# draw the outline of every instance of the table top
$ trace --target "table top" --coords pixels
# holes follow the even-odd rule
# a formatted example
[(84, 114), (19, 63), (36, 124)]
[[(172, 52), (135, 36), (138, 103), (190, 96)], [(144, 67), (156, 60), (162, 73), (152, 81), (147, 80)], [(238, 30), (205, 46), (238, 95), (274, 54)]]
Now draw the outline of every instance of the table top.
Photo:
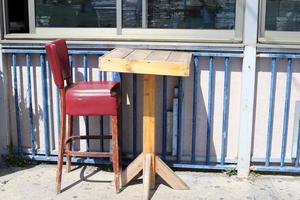
[(104, 55), (99, 58), (99, 67), (101, 71), (109, 71), (126, 73), (149, 74), (157, 75), (180, 76), (189, 76), (190, 67), (192, 62), (192, 52), (174, 51), (152, 50), (139, 49), (123, 48), (117, 48)]

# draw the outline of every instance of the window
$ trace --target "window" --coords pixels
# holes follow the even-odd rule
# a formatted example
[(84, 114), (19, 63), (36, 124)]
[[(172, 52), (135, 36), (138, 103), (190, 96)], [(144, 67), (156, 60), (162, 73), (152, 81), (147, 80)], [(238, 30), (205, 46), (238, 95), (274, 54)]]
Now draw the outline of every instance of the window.
[[(184, 1), (180, 0), (170, 1), (148, 0), (148, 15), (149, 27), (154, 28), (168, 28), (203, 29), (234, 29), (235, 15), (235, 0), (227, 1), (222, 0), (222, 1), (211, 0), (209, 1)], [(172, 3), (165, 3), (170, 2)]]
[(182, 40), (201, 41), (205, 40), (210, 41), (241, 41), (241, 31), (243, 16), (243, 0), (29, 0), (29, 18), (30, 32), (39, 35), (48, 35), (59, 34), (63, 37), (65, 35), (83, 37), (104, 37), (107, 39), (141, 39), (158, 40), (160, 35), (160, 40)]
[(99, 1), (95, 0), (35, 0), (35, 22), (36, 27), (116, 27), (116, 1), (114, 0)]
[(10, 0), (9, 2), (8, 0), (7, 11), (8, 21), (7, 28), (8, 32), (13, 33), (24, 33), (28, 32), (28, 22), (27, 1), (12, 0)]
[(267, 1), (266, 18), (266, 30), (281, 31), (300, 31), (300, 1), (290, 0), (269, 0)]
[[(235, 16), (236, 0), (185, 0), (187, 1), (179, 0), (147, 0), (147, 20), (147, 28), (155, 28), (190, 29), (234, 29), (235, 25)], [(123, 0), (123, 27), (142, 27), (142, 3), (138, 0)]]
[(262, 38), (261, 39), (262, 42), (286, 42), (290, 43), (295, 42), (300, 42), (300, 36), (299, 38), (300, 30), (300, 0), (264, 0), (262, 3), (261, 13), (262, 11), (261, 28), (262, 26), (260, 33)]

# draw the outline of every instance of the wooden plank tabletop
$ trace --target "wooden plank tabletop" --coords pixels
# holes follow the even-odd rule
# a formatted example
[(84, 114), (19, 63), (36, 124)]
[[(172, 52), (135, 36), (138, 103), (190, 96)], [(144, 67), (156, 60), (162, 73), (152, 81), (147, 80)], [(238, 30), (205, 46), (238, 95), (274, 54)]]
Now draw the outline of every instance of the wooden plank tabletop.
[(101, 71), (108, 71), (128, 73), (149, 74), (158, 75), (181, 76), (189, 76), (190, 67), (192, 62), (192, 52), (174, 51), (152, 50), (137, 49), (123, 48), (117, 48), (104, 55), (99, 58), (99, 67)]

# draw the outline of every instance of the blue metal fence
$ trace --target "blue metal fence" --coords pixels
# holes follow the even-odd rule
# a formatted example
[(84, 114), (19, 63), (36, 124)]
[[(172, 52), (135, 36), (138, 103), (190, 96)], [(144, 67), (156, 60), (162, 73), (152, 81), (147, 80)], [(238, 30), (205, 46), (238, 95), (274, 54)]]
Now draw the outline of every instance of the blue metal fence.
[[(221, 170), (228, 169), (235, 169), (237, 161), (226, 162), (226, 157), (228, 133), (229, 91), (230, 71), (229, 67), (231, 58), (242, 58), (242, 54), (238, 53), (221, 53), (199, 52), (194, 52), (194, 72), (193, 76), (192, 119), (191, 135), (192, 139), (190, 160), (182, 159), (182, 155), (183, 119), (184, 86), (185, 78), (179, 77), (178, 80), (178, 124), (176, 124), (178, 132), (177, 135), (177, 153), (173, 160), (169, 158), (173, 156), (168, 155), (166, 147), (167, 139), (167, 93), (168, 77), (164, 76), (162, 89), (163, 95), (162, 114), (162, 151), (161, 156), (170, 166), (178, 168), (211, 169), (217, 169)], [(51, 151), (50, 144), (50, 135), (55, 133), (50, 133), (49, 126), (50, 115), (49, 110), (48, 96), (50, 95), (50, 82), (51, 78), (46, 66), (46, 58), (44, 50), (26, 49), (3, 49), (3, 52), (12, 58), (13, 82), (13, 86), (15, 102), (17, 134), (17, 146), (18, 152), (31, 159), (46, 161), (56, 161), (56, 154)], [(214, 87), (213, 83), (214, 77), (214, 62), (216, 58), (223, 59), (224, 77), (224, 88), (222, 121), (221, 146), (221, 158), (215, 162), (211, 162), (210, 158), (211, 154), (210, 149), (212, 130), (213, 95)], [(42, 95), (43, 102), (42, 103), (44, 137), (45, 141), (44, 152), (36, 152), (34, 137), (34, 126), (32, 102), (32, 79), (30, 74), (31, 58), (32, 55), (39, 55), (41, 68)], [(197, 103), (199, 103), (198, 93), (200, 88), (200, 75), (203, 63), (201, 60), (208, 59), (208, 63), (204, 63), (209, 66), (208, 100), (207, 111), (207, 130), (205, 130), (207, 142), (206, 144), (205, 161), (203, 162), (196, 159), (196, 146), (199, 144), (196, 138), (198, 126), (197, 113)], [(20, 111), (18, 91), (17, 56), (26, 54), (26, 61), (27, 71), (29, 110), (28, 122), (30, 126), (31, 153), (22, 152), (22, 145), (21, 136), (23, 133), (21, 129), (20, 120), (25, 121), (26, 119), (20, 119)], [(133, 105), (132, 122), (133, 130), (131, 139), (133, 144), (131, 153), (134, 157), (138, 155), (137, 148), (137, 98), (138, 94), (137, 85), (137, 76), (133, 74), (132, 82), (133, 98), (132, 107)], [(69, 59), (73, 70), (73, 56), (80, 55), (82, 59), (84, 71), (84, 80), (88, 82), (89, 78), (88, 55), (94, 55), (98, 56), (103, 55), (106, 51), (86, 50), (69, 50), (70, 55)], [(72, 162), (89, 163), (108, 163), (109, 160), (89, 158), (85, 159), (73, 158)], [(99, 117), (100, 131), (101, 135), (104, 131), (104, 122), (103, 117)], [(89, 132), (89, 119), (87, 116), (85, 119), (87, 135)], [(55, 107), (59, 110), (58, 90), (54, 91), (57, 98)], [(57, 112), (57, 120), (58, 128), (54, 131), (59, 136), (59, 115)], [(105, 74), (99, 71), (99, 80), (104, 80)], [(99, 147), (101, 152), (104, 148), (104, 144), (101, 140)], [(90, 149), (89, 141), (87, 141), (87, 150)]]
[[(299, 134), (298, 132), (297, 153), (296, 158), (291, 160), (293, 162), (287, 162), (286, 160), (287, 140), (288, 126), (290, 106), (291, 91), (292, 79), (292, 64), (293, 60), (300, 58), (300, 55), (286, 54), (262, 54), (264, 53), (258, 55), (259, 58), (264, 58), (271, 59), (271, 74), (270, 93), (269, 100), (268, 123), (267, 134), (266, 155), (263, 162), (256, 162), (252, 159), (253, 163), (252, 170), (261, 171), (286, 172), (300, 173), (299, 162), (299, 156), (300, 149)], [(283, 59), (286, 63), (286, 74), (285, 97), (283, 119), (283, 125), (281, 147), (281, 152), (280, 161), (271, 163), (270, 161), (273, 131), (274, 119), (274, 110), (275, 100), (276, 84), (277, 64), (278, 59)]]

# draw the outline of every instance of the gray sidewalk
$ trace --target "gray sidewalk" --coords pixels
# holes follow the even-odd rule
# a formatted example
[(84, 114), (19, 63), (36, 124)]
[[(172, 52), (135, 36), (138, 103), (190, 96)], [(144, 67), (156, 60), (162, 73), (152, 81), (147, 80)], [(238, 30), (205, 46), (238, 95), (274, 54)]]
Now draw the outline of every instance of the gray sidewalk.
[[(39, 164), (41, 165), (31, 166), (24, 168), (0, 168), (0, 199), (5, 199), (9, 200), (14, 199), (26, 200), (69, 199), (75, 200), (76, 199), (99, 200), (112, 199), (141, 200), (143, 188), (141, 180), (137, 180), (127, 187), (120, 194), (115, 194), (112, 181), (113, 177), (113, 173), (99, 170), (98, 168), (90, 166), (88, 167), (79, 167), (68, 174), (64, 172), (62, 185), (63, 191), (60, 195), (55, 195), (55, 178), (56, 166), (48, 164)], [(246, 180), (241, 180), (234, 176), (230, 177), (222, 173), (184, 172), (175, 172), (189, 185), (191, 189), (187, 191), (176, 191), (171, 189), (163, 183), (157, 185), (157, 189), (154, 192), (152, 199), (156, 200), (161, 199), (182, 199), (186, 200), (193, 199), (215, 199), (219, 200), (224, 199), (261, 199), (265, 200), (272, 199), (300, 199), (300, 176), (294, 176), (262, 175), (257, 176), (253, 176)]]

